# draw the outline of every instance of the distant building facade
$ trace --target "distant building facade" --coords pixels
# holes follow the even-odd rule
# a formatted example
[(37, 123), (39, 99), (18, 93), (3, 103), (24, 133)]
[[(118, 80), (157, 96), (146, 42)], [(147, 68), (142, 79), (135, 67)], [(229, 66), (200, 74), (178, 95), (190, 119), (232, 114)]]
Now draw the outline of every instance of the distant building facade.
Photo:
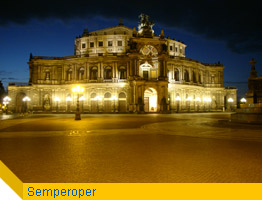
[(251, 62), (250, 60), (251, 68), (250, 76), (248, 79), (248, 90), (246, 94), (246, 100), (245, 98), (241, 99), (244, 100), (240, 105), (240, 109), (236, 109), (236, 113), (231, 114), (231, 122), (243, 123), (258, 124), (262, 124), (262, 76), (257, 76), (257, 73), (255, 67), (256, 61), (252, 58)]
[(256, 61), (253, 59), (250, 61), (251, 67), (250, 77), (248, 79), (248, 91), (246, 94), (247, 104), (262, 104), (262, 76), (257, 76), (257, 73), (255, 67)]
[(82, 112), (91, 113), (103, 112), (108, 113), (158, 112), (162, 113), (173, 112), (224, 111), (227, 107), (227, 98), (235, 99), (230, 108), (236, 108), (236, 88), (224, 88), (223, 83), (223, 64), (202, 63), (185, 57), (185, 51), (186, 45), (182, 42), (166, 38), (162, 29), (160, 36), (156, 36), (152, 28), (154, 24), (149, 20), (148, 16), (141, 14), (138, 30), (127, 27), (121, 22), (117, 26), (91, 32), (85, 29), (81, 37), (75, 38), (75, 55), (66, 57), (47, 57), (30, 55), (29, 68), (29, 85), (23, 85), (9, 84), (8, 89), (9, 95), (12, 99), (8, 107), (15, 112), (22, 112), (26, 103), (21, 100), (26, 96), (32, 99), (27, 104), (28, 109), (37, 112), (70, 112), (76, 109), (77, 95), (72, 92), (72, 87), (77, 84), (84, 88), (84, 92), (80, 96), (80, 108)]

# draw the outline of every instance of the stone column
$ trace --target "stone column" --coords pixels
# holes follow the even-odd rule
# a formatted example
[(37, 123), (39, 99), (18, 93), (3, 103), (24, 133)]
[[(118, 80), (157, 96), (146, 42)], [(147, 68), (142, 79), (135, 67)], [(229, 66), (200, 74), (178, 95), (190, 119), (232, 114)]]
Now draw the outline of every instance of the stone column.
[(115, 81), (113, 82), (117, 82), (118, 78), (119, 80), (118, 71), (118, 67), (116, 62), (114, 62), (115, 68)]
[(89, 68), (89, 63), (86, 63), (86, 82), (88, 82), (90, 74), (89, 76), (90, 71)]
[(126, 74), (126, 75), (127, 80), (130, 74), (130, 62), (127, 62), (126, 65), (126, 71), (127, 69)]

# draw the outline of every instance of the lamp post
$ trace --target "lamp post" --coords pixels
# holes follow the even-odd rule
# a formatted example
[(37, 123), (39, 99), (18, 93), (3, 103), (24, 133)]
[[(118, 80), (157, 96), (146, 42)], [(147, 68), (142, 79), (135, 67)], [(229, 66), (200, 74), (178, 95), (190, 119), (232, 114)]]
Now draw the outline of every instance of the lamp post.
[(179, 97), (178, 95), (175, 100), (176, 100), (177, 106), (177, 114), (179, 111), (179, 106), (181, 99), (180, 95)]
[(67, 105), (67, 111), (70, 112), (70, 106), (72, 99), (69, 95), (66, 99)]
[(77, 108), (75, 114), (75, 120), (81, 120), (81, 115), (79, 107), (79, 98), (80, 92), (81, 94), (84, 90), (84, 88), (81, 88), (78, 84), (77, 86), (72, 88), (72, 91), (77, 94)]
[(113, 112), (115, 112), (115, 100), (119, 99), (115, 96), (113, 96), (112, 95), (111, 100), (113, 100)]
[(244, 98), (241, 98), (240, 102), (243, 104), (244, 104), (248, 101)]
[(231, 107), (233, 102), (234, 102), (233, 98), (229, 98), (228, 100), (229, 104), (229, 109), (231, 112)]
[(188, 96), (190, 97), (187, 97), (186, 101), (189, 103), (188, 110), (189, 113), (190, 111), (190, 102), (192, 101), (192, 97)]
[(5, 107), (6, 114), (8, 114), (8, 105), (11, 100), (11, 98), (7, 96), (4, 98), (3, 99), (3, 103)]
[(31, 99), (27, 96), (22, 99), (23, 101), (24, 103), (25, 101), (25, 111), (27, 114), (27, 106), (28, 108), (27, 102), (31, 101)]
[(55, 97), (54, 101), (56, 102), (56, 112), (60, 111), (59, 110), (58, 103), (60, 102), (60, 98), (59, 97)]
[(245, 106), (245, 105), (247, 101), (245, 98), (241, 98), (240, 101), (240, 108), (246, 107)]
[(200, 97), (196, 97), (195, 101), (197, 102), (197, 112), (199, 112), (199, 105), (201, 101)]
[(96, 96), (94, 99), (97, 103), (97, 112), (99, 112), (99, 102), (97, 101), (101, 100), (101, 97), (100, 96)]

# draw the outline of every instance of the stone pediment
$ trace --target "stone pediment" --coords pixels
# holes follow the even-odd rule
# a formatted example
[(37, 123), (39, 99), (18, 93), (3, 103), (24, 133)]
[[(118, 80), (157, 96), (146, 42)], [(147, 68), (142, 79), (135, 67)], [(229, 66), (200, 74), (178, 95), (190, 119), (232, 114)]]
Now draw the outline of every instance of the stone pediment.
[(126, 26), (122, 25), (118, 25), (118, 26), (111, 27), (95, 31), (89, 33), (92, 35), (131, 35), (133, 34), (133, 30), (130, 28)]

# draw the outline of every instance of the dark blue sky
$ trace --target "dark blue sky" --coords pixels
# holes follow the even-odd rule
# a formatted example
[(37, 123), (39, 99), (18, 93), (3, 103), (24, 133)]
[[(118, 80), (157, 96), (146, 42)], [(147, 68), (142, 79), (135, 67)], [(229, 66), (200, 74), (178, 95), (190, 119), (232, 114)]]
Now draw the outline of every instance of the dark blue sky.
[[(6, 87), (9, 82), (28, 82), (28, 63), (30, 51), (36, 56), (64, 56), (73, 55), (74, 49), (74, 41), (75, 37), (82, 34), (84, 28), (88, 28), (91, 31), (117, 25), (121, 16), (125, 25), (132, 28), (138, 26), (138, 15), (143, 11), (148, 14), (155, 23), (154, 30), (158, 36), (162, 27), (166, 36), (182, 41), (187, 45), (186, 52), (186, 57), (194, 59), (203, 62), (217, 63), (219, 61), (225, 66), (224, 75), (224, 81), (226, 86), (236, 86), (239, 90), (239, 97), (243, 97), (247, 89), (247, 82), (250, 70), (250, 66), (249, 62), (253, 56), (258, 62), (256, 66), (259, 75), (261, 76), (262, 72), (262, 51), (260, 35), (262, 26), (257, 21), (250, 23), (254, 18), (247, 15), (253, 12), (252, 17), (256, 11), (251, 6), (250, 11), (247, 8), (240, 6), (231, 12), (224, 10), (218, 13), (215, 6), (221, 4), (214, 4), (215, 10), (203, 16), (202, 12), (211, 7), (202, 9), (197, 13), (193, 6), (186, 7), (183, 12), (175, 12), (168, 15), (169, 9), (162, 13), (155, 14), (153, 9), (146, 12), (146, 9), (135, 9), (131, 13), (130, 8), (125, 12), (120, 12), (112, 14), (99, 12), (89, 14), (85, 14), (84, 11), (77, 12), (73, 9), (69, 9), (70, 6), (64, 8), (65, 11), (71, 12), (71, 15), (65, 15), (62, 11), (58, 13), (49, 10), (42, 12), (44, 8), (39, 10), (39, 13), (30, 10), (25, 14), (26, 10), (13, 16), (8, 11), (10, 6), (6, 4), (6, 13), (0, 14), (0, 78)], [(243, 14), (244, 8), (249, 11)], [(17, 10), (9, 10), (11, 13)], [(260, 16), (258, 12), (255, 17)], [(242, 22), (244, 18), (247, 22)], [(217, 2), (215, 1), (206, 1), (209, 2)], [(233, 5), (228, 5), (229, 8)]]

